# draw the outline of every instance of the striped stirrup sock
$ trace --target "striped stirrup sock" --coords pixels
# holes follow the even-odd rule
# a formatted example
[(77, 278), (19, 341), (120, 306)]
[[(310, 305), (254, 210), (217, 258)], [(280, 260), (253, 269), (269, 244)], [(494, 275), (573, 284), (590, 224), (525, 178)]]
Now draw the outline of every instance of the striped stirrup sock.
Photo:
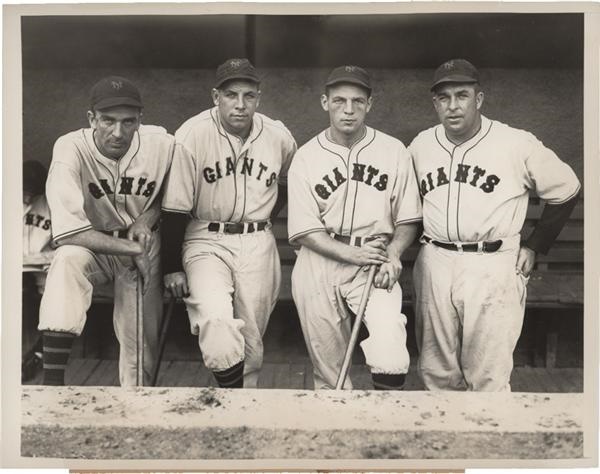
[(67, 332), (43, 331), (43, 385), (64, 385), (64, 374), (75, 336), (76, 335)]
[(378, 374), (372, 373), (372, 379), (373, 385), (375, 390), (403, 390), (405, 381), (406, 374)]
[(219, 387), (224, 388), (243, 388), (244, 360), (235, 365), (227, 369), (220, 371), (213, 371), (213, 375), (214, 375), (218, 383)]

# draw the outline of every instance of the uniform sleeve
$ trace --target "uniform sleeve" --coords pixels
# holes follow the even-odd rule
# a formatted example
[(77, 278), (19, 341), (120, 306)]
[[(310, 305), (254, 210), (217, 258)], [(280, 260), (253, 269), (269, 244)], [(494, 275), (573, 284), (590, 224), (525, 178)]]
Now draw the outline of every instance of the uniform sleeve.
[(530, 134), (526, 134), (526, 150), (528, 151), (525, 157), (525, 164), (527, 171), (526, 181), (529, 188), (535, 190), (538, 196), (550, 204), (560, 204), (569, 200), (578, 194), (580, 187), (580, 182), (571, 167), (559, 159), (557, 155), (551, 150), (546, 147), (536, 138)]
[(314, 232), (326, 230), (324, 225), (320, 218), (320, 213), (317, 201), (313, 195), (306, 171), (304, 161), (295, 158), (289, 170), (288, 191), (288, 233), (290, 243), (305, 235)]
[(398, 168), (396, 180), (392, 192), (391, 200), (394, 225), (405, 224), (414, 222), (418, 222), (422, 220), (422, 205), (412, 158), (407, 149), (402, 146), (399, 151), (398, 155)]
[(278, 181), (279, 185), (287, 186), (288, 174), (293, 158), (297, 150), (297, 144), (292, 135), (288, 133), (285, 140), (284, 139), (282, 162), (281, 170), (279, 174)]
[(59, 139), (56, 143), (53, 150), (53, 157), (46, 184), (46, 195), (51, 216), (52, 228), (52, 236), (55, 243), (60, 239), (93, 228), (84, 208), (84, 197), (79, 170), (74, 169), (61, 160), (65, 155), (76, 153), (68, 144)]
[(167, 176), (163, 193), (162, 208), (166, 212), (189, 213), (193, 208), (195, 192), (196, 164), (195, 159), (190, 151), (181, 142), (176, 142), (173, 155), (171, 166)]

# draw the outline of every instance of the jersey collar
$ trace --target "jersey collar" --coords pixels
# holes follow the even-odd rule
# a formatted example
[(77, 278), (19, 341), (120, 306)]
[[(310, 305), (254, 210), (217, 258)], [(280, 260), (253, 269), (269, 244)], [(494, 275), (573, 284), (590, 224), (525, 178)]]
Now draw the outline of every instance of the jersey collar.
[(372, 141), (375, 131), (367, 125), (363, 136), (349, 148), (331, 141), (328, 136), (327, 129), (321, 132), (317, 137), (319, 142), (322, 147), (331, 152), (344, 158), (349, 157), (356, 151), (362, 149), (364, 145)]
[(84, 137), (88, 146), (92, 152), (95, 159), (105, 165), (111, 167), (117, 164), (120, 166), (128, 166), (131, 160), (138, 152), (140, 145), (139, 131), (135, 132), (131, 145), (123, 157), (117, 160), (112, 159), (103, 155), (97, 147), (93, 137), (94, 129), (88, 128), (83, 130)]
[(476, 134), (468, 140), (458, 145), (455, 144), (448, 139), (442, 124), (439, 124), (435, 129), (435, 135), (439, 144), (450, 154), (452, 154), (453, 150), (460, 147), (468, 147), (476, 143), (489, 131), (492, 121), (483, 115), (481, 115), (481, 126)]

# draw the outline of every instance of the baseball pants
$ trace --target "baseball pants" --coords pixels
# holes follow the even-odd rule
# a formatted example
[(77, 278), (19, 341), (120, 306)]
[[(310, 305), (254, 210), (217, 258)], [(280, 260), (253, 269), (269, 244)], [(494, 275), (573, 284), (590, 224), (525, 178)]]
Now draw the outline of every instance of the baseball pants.
[(436, 390), (510, 391), (510, 377), (513, 366), (513, 352), (521, 332), (525, 310), (527, 278), (515, 270), (520, 244), (520, 237), (504, 239), (501, 249), (494, 253), (460, 253), (456, 251), (443, 249), (430, 243), (423, 244), (414, 267), (414, 280), (416, 296), (416, 331), (419, 353), (418, 370), (427, 389)]
[[(136, 386), (136, 375), (137, 341), (136, 336), (137, 270), (131, 257), (97, 254), (83, 247), (72, 245), (65, 245), (58, 248), (49, 270), (44, 293), (41, 301), (39, 330), (67, 332), (79, 336), (83, 331), (91, 301), (94, 286), (114, 282), (114, 298), (113, 321), (115, 333), (120, 346), (119, 359), (119, 378), (121, 386)], [(162, 281), (160, 267), (160, 235), (155, 233), (154, 243), (150, 252), (151, 268), (150, 284), (144, 298), (144, 383), (149, 385), (158, 347), (158, 339), (162, 310)]]
[[(322, 256), (310, 249), (302, 246), (292, 273), (292, 293), (298, 312), (305, 341), (312, 361), (315, 389), (334, 389), (336, 384), (352, 329), (350, 311), (357, 312), (367, 278), (368, 272), (355, 265), (338, 262)], [(363, 319), (370, 336), (360, 344), (371, 372), (381, 374), (404, 374), (408, 372), (410, 360), (406, 345), (406, 316), (401, 312), (402, 300), (402, 291), (399, 284), (395, 284), (391, 293), (384, 289), (371, 288)], [(353, 384), (348, 376), (343, 387), (351, 390)]]
[(201, 231), (193, 236), (187, 235), (183, 247), (183, 262), (191, 295), (185, 300), (192, 333), (198, 336), (198, 341), (205, 365), (210, 371), (220, 371), (230, 368), (244, 360), (244, 388), (256, 388), (263, 359), (263, 338), (270, 316), (276, 303), (280, 288), (281, 270), (275, 239), (270, 229), (247, 234), (229, 234)]

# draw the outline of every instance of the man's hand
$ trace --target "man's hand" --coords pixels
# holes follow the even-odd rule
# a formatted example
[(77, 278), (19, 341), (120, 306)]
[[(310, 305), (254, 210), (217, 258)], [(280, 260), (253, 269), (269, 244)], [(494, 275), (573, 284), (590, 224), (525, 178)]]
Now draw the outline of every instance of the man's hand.
[(150, 251), (153, 241), (153, 233), (149, 226), (146, 223), (142, 222), (139, 219), (131, 225), (128, 230), (127, 235), (127, 239), (136, 241), (140, 243), (146, 252)]
[(401, 263), (399, 259), (395, 259), (391, 260), (387, 263), (382, 264), (379, 268), (375, 276), (374, 280), (374, 284), (375, 288), (387, 289), (390, 293), (395, 283), (399, 280), (402, 269)]
[(535, 262), (536, 255), (535, 251), (525, 246), (521, 246), (518, 256), (517, 260), (516, 269), (522, 273), (524, 277), (529, 277), (533, 269)]
[(165, 287), (169, 290), (174, 297), (178, 298), (189, 297), (189, 290), (186, 276), (184, 272), (177, 272), (164, 275), (164, 283)]
[(374, 265), (379, 265), (390, 262), (390, 260), (387, 255), (386, 248), (386, 243), (381, 239), (377, 239), (368, 242), (360, 247), (347, 246), (351, 253), (345, 260), (352, 264), (361, 266)]
[(150, 260), (147, 252), (144, 251), (140, 254), (133, 257), (133, 260), (135, 265), (139, 271), (142, 278), (142, 290), (144, 294), (145, 294), (149, 286), (149, 284), (151, 269)]

